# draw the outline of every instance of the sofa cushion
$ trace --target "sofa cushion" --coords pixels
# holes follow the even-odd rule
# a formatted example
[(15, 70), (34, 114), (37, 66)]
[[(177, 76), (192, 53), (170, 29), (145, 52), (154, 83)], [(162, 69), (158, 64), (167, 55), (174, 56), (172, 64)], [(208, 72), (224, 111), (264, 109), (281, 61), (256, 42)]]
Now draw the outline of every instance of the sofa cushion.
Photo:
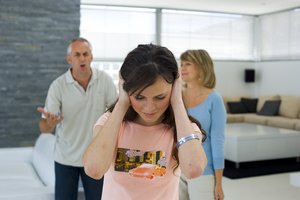
[(14, 147), (10, 148), (1, 148), (0, 155), (0, 163), (11, 163), (15, 162), (19, 163), (22, 162), (31, 163), (32, 161), (32, 157), (33, 147)]
[(54, 186), (55, 184), (54, 163), (54, 155), (55, 137), (53, 134), (47, 133), (42, 133), (38, 138), (35, 144), (33, 152), (33, 164), (38, 174), (45, 185), (50, 186)]
[(21, 187), (12, 187), (8, 188), (4, 187), (3, 189), (0, 185), (0, 199), (3, 200), (54, 200), (55, 198), (54, 193), (54, 189), (49, 187), (43, 187), (45, 186), (39, 187), (33, 187), (29, 185), (31, 184), (28, 184)]
[(14, 188), (15, 192), (21, 188), (41, 188), (45, 187), (42, 182), (41, 182), (39, 178), (35, 179), (8, 179), (10, 178), (3, 180), (0, 179), (0, 200), (1, 198), (1, 190), (4, 190), (4, 192), (8, 189)]
[(241, 101), (237, 102), (227, 102), (229, 110), (229, 113), (247, 113), (246, 107), (244, 105)]
[(293, 118), (297, 118), (300, 111), (300, 97), (292, 96), (281, 96), (281, 102), (279, 110), (279, 115), (286, 117)]
[(268, 118), (269, 119), (271, 118), (268, 116), (259, 115), (255, 114), (247, 114), (246, 116), (245, 114), (244, 121), (244, 122), (249, 123), (259, 124), (263, 125), (267, 125)]
[(246, 98), (242, 97), (241, 100), (241, 101), (244, 105), (245, 106), (248, 113), (256, 113), (257, 104), (258, 102), (258, 98)]
[(267, 125), (274, 127), (290, 129), (294, 129), (296, 125), (296, 121), (295, 121), (292, 119), (280, 116), (276, 116), (274, 117), (270, 117), (272, 118), (268, 119)]
[(229, 123), (235, 123), (244, 122), (244, 118), (245, 114), (232, 114), (228, 113), (227, 115), (227, 119), (226, 122)]
[(297, 121), (295, 123), (295, 130), (296, 130), (300, 131), (300, 120), (298, 118)]
[(235, 102), (240, 101), (241, 97), (239, 96), (223, 96), (223, 99), (224, 105), (226, 109), (227, 113), (229, 113), (229, 110), (227, 102), (231, 102), (231, 101)]
[(272, 96), (261, 96), (258, 98), (257, 109), (255, 110), (260, 111), (263, 106), (265, 102), (265, 101), (270, 100), (280, 100), (280, 96), (279, 95), (276, 95)]
[(274, 116), (278, 114), (279, 108), (281, 102), (280, 100), (276, 100), (270, 101), (272, 100), (269, 100), (265, 102), (262, 108), (257, 114), (259, 115)]
[(29, 180), (35, 182), (40, 182), (39, 179), (39, 178), (33, 167), (31, 163), (21, 162), (15, 162), (9, 163), (11, 162), (7, 162), (5, 163), (1, 163), (0, 168), (0, 180)]

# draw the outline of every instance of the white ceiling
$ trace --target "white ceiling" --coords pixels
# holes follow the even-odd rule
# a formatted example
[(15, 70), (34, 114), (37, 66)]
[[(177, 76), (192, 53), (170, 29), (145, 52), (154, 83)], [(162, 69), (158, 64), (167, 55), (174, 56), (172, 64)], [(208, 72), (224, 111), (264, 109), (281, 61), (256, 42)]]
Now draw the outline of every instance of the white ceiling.
[(259, 15), (269, 13), (300, 7), (300, 0), (81, 0), (81, 3), (93, 4), (110, 5), (118, 5), (133, 6), (150, 7), (169, 8), (178, 9), (197, 10), (204, 11), (210, 11), (230, 13), (234, 13), (254, 15)]

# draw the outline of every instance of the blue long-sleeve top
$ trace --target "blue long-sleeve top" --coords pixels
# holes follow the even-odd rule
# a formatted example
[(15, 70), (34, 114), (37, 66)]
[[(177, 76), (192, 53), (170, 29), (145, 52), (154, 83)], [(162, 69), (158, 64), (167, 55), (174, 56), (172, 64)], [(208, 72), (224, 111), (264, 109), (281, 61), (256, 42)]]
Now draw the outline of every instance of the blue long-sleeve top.
[(226, 112), (222, 98), (216, 91), (212, 91), (209, 95), (205, 101), (195, 107), (187, 109), (188, 114), (192, 116), (198, 120), (201, 124), (202, 128), (206, 131), (207, 135), (207, 140), (203, 143), (203, 147), (207, 157), (208, 162), (203, 174), (203, 175), (207, 175), (214, 174), (215, 169), (224, 169), (224, 144), (225, 136), (226, 116)]

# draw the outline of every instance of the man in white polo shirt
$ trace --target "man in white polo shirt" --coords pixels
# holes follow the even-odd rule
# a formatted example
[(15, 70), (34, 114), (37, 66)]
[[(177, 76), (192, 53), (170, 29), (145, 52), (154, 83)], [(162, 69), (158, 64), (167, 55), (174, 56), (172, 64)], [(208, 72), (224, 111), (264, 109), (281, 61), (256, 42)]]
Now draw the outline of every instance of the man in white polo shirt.
[(90, 42), (83, 38), (74, 38), (68, 46), (66, 59), (71, 68), (66, 72), (53, 81), (49, 88), (44, 108), (39, 107), (37, 110), (42, 113), (42, 117), (39, 123), (41, 133), (52, 133), (55, 128), (56, 142), (54, 155), (55, 163), (55, 200), (77, 200), (79, 178), (81, 177), (84, 189), (86, 200), (101, 199), (103, 180), (95, 180), (86, 175), (83, 168), (82, 159), (83, 152), (92, 140), (93, 127), (96, 121), (103, 112), (116, 100), (117, 96), (116, 88), (110, 76), (104, 72), (90, 67), (93, 58), (92, 49)]

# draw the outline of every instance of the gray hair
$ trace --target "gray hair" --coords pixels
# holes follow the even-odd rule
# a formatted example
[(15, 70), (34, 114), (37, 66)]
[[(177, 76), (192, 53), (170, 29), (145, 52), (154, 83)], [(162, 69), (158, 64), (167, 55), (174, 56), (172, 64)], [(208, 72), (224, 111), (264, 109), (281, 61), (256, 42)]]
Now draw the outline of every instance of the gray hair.
[(80, 38), (76, 38), (72, 39), (68, 46), (67, 51), (67, 55), (70, 55), (72, 51), (72, 44), (77, 41), (83, 42), (87, 43), (90, 50), (92, 53), (92, 46), (91, 44), (87, 39), (79, 37)]

